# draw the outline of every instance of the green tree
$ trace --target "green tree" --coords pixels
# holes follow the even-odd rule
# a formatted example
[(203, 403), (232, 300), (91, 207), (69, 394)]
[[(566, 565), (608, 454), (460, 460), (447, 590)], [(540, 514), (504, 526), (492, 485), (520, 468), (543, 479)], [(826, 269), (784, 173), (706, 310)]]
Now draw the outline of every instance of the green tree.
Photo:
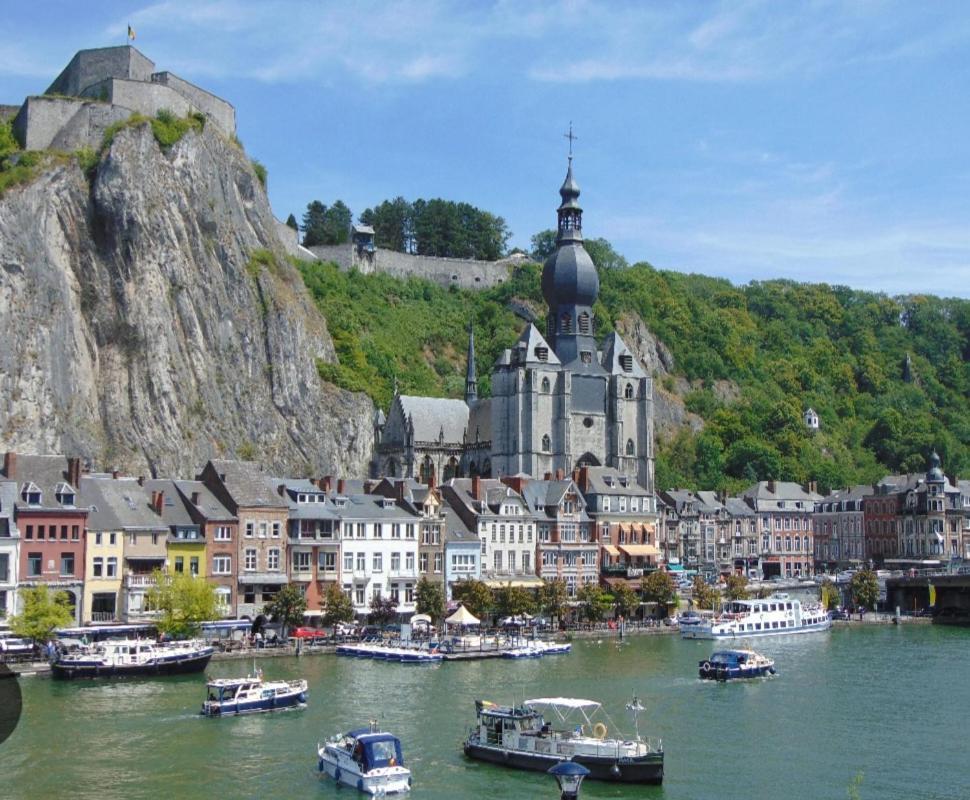
[(530, 254), (533, 259), (540, 263), (544, 262), (556, 249), (557, 232), (551, 229), (547, 229), (534, 234), (531, 238), (531, 249)]
[(176, 638), (183, 638), (197, 633), (201, 622), (214, 619), (218, 614), (218, 603), (215, 587), (203, 578), (188, 573), (163, 571), (157, 569), (153, 572), (154, 584), (146, 594), (146, 603), (148, 607), (162, 613), (155, 626), (160, 632)]
[(18, 636), (29, 639), (38, 644), (49, 640), (54, 630), (71, 625), (74, 621), (74, 616), (67, 593), (60, 591), (51, 591), (48, 586), (41, 585), (19, 589), (22, 612), (10, 618), (9, 623), (12, 631)]
[(275, 622), (282, 624), (283, 628), (283, 637), (286, 638), (290, 627), (296, 627), (302, 624), (303, 618), (307, 605), (305, 596), (298, 586), (289, 584), (280, 589), (276, 596), (264, 607), (264, 612), (270, 615)]
[(594, 264), (598, 270), (627, 268), (629, 266), (627, 260), (615, 250), (611, 244), (605, 239), (599, 238), (585, 240), (584, 245)]
[(673, 605), (676, 597), (676, 587), (673, 579), (668, 573), (661, 570), (657, 570), (642, 579), (642, 594), (647, 601), (656, 603), (662, 616), (666, 616), (668, 606)]
[(339, 198), (325, 211), (323, 227), (323, 239), (322, 244), (329, 245), (345, 244), (349, 239), (353, 216), (350, 210)]
[(825, 608), (830, 610), (840, 605), (841, 599), (840, 592), (831, 580), (824, 580), (820, 587), (820, 598), (822, 603)]
[(874, 611), (878, 602), (879, 592), (878, 580), (875, 572), (870, 569), (863, 569), (854, 574), (850, 582), (850, 591), (857, 606)]
[(596, 583), (586, 583), (577, 591), (577, 599), (580, 604), (580, 612), (583, 618), (590, 622), (600, 621), (606, 614), (613, 602), (614, 598), (606, 592)]
[(640, 597), (637, 592), (624, 583), (618, 583), (612, 590), (615, 612), (618, 617), (622, 617), (628, 619), (636, 616), (639, 610), (640, 604)]
[(400, 196), (392, 200), (386, 200), (372, 209), (367, 209), (360, 215), (360, 221), (364, 224), (373, 227), (375, 234), (375, 244), (381, 248), (402, 252), (413, 252), (412, 215), (411, 204)]
[(569, 600), (568, 587), (563, 579), (545, 580), (539, 590), (539, 601), (541, 609), (555, 619), (558, 624), (560, 622)]
[(694, 577), (692, 585), (692, 600), (695, 606), (700, 609), (713, 609), (717, 601), (718, 597), (717, 591), (704, 580), (702, 576), (698, 575)]
[(745, 576), (737, 574), (731, 574), (726, 577), (726, 583), (725, 594), (728, 600), (743, 600), (749, 598), (748, 585), (748, 580)]
[(342, 590), (340, 585), (336, 583), (330, 583), (325, 592), (322, 604), (322, 614), (321, 621), (324, 626), (332, 626), (336, 636), (336, 626), (342, 622), (352, 622), (356, 617), (353, 603), (349, 595)]
[(474, 579), (469, 579), (456, 582), (452, 588), (452, 595), (454, 600), (464, 606), (466, 610), (481, 621), (491, 614), (494, 604), (494, 598), (492, 590), (482, 581)]
[(500, 616), (517, 616), (534, 613), (537, 605), (535, 595), (530, 591), (522, 587), (518, 587), (507, 584), (496, 589), (494, 593), (495, 613)]
[(437, 581), (432, 581), (423, 575), (418, 581), (415, 591), (416, 611), (420, 614), (425, 614), (431, 617), (433, 623), (437, 624), (443, 619), (445, 610), (445, 597), (442, 584)]
[(303, 246), (310, 247), (325, 244), (327, 237), (327, 207), (318, 200), (313, 200), (307, 205), (307, 209), (303, 216), (302, 227), (304, 233)]
[(299, 227), (298, 223), (294, 215), (291, 213), (287, 218), (286, 225), (294, 230), (298, 231)]
[(376, 596), (372, 598), (369, 608), (368, 621), (373, 624), (379, 625), (382, 629), (396, 618), (397, 614), (397, 601), (390, 597)]

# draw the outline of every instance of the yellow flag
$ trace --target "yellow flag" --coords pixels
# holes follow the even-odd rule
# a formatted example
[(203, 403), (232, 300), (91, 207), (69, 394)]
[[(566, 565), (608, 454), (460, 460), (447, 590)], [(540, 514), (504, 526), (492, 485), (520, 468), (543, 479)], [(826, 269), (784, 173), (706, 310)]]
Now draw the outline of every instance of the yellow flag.
[(136, 36), (134, 29), (129, 24), (127, 29), (128, 33), (128, 38), (129, 40), (133, 40), (137, 37)]
[(929, 593), (929, 606), (936, 606), (936, 590), (934, 585), (930, 584), (928, 585)]

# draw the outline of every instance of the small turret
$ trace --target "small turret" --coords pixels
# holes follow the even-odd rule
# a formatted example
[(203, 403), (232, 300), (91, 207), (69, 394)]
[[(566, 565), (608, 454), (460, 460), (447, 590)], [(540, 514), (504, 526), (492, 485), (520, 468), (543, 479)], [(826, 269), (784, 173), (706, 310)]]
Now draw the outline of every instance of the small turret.
[(474, 335), (473, 325), (469, 323), (469, 335), (465, 395), (465, 402), (470, 405), (478, 400), (477, 391), (477, 378), (475, 358)]

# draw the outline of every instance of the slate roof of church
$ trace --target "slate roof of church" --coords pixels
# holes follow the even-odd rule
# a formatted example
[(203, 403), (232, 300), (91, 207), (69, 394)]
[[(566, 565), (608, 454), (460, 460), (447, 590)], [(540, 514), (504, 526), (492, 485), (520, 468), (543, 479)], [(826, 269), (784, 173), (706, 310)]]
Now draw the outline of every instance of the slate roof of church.
[(405, 420), (410, 418), (414, 426), (415, 441), (430, 442), (438, 441), (442, 433), (445, 442), (462, 442), (469, 418), (469, 409), (464, 400), (400, 395), (395, 399), (400, 405)]
[[(615, 331), (607, 336), (603, 343), (602, 352), (602, 366), (613, 375), (627, 376), (631, 378), (642, 378), (646, 376), (639, 359)], [(620, 361), (620, 356), (625, 354), (630, 355), (632, 362), (632, 367), (631, 371), (625, 371)]]

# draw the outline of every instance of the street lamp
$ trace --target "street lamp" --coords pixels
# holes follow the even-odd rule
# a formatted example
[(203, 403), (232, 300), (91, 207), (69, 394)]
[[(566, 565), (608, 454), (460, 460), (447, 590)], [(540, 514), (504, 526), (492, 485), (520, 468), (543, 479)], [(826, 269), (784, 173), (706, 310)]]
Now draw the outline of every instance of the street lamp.
[(547, 772), (555, 777), (559, 785), (561, 792), (560, 800), (578, 800), (580, 786), (584, 778), (589, 774), (589, 770), (579, 763), (567, 760), (559, 763), (550, 768)]

